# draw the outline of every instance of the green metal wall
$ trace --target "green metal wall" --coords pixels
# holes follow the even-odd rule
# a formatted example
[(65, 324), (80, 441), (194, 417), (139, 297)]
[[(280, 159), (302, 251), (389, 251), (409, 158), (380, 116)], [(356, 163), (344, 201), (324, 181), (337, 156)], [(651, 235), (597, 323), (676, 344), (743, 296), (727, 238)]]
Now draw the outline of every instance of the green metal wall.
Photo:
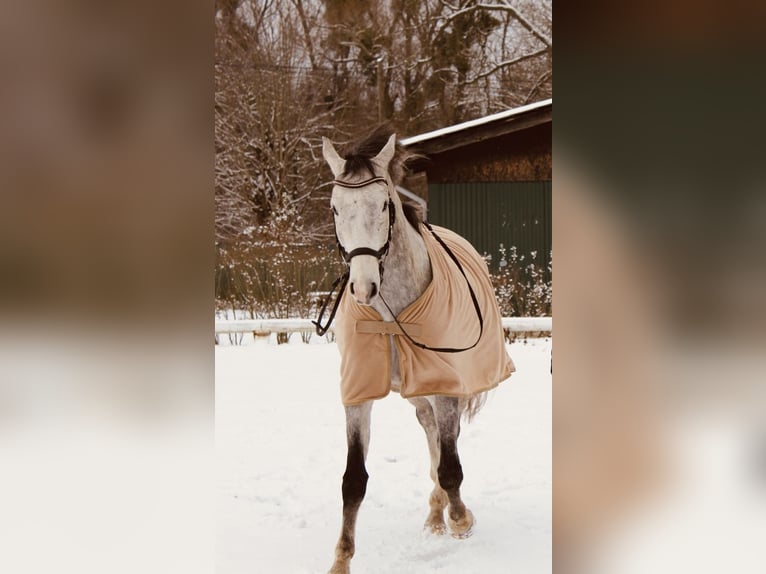
[(531, 251), (537, 251), (536, 261), (547, 266), (550, 256), (552, 244), (552, 193), (551, 181), (529, 182), (482, 182), (460, 183), (433, 183), (428, 185), (428, 219), (431, 223), (449, 228), (468, 239), (480, 253), (492, 254), (492, 267), (498, 264), (498, 248), (501, 243), (507, 248), (515, 245), (519, 255), (525, 254), (525, 261)]

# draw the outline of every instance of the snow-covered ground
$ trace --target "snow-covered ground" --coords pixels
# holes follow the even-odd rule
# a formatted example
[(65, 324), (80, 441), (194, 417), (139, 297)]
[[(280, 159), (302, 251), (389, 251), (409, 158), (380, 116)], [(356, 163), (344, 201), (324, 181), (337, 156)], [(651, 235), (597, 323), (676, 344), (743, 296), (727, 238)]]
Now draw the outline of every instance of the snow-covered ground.
[[(464, 470), (463, 499), (477, 518), (473, 536), (465, 541), (423, 532), (431, 486), (426, 438), (409, 403), (394, 393), (374, 405), (368, 468), (370, 479), (357, 524), (356, 555), (352, 562), (352, 572), (367, 574), (419, 573), (464, 574), (546, 573), (551, 571), (551, 339), (532, 339), (507, 346), (518, 371), (489, 396), (486, 406), (471, 424), (464, 424), (458, 446)], [(301, 574), (325, 573), (331, 564), (341, 520), (341, 482), (346, 456), (345, 421), (338, 388), (339, 355), (332, 343), (302, 344), (295, 334), (290, 344), (277, 346), (273, 341), (259, 341), (247, 346), (216, 346), (216, 441), (218, 477), (216, 572), (220, 574), (248, 573)]]

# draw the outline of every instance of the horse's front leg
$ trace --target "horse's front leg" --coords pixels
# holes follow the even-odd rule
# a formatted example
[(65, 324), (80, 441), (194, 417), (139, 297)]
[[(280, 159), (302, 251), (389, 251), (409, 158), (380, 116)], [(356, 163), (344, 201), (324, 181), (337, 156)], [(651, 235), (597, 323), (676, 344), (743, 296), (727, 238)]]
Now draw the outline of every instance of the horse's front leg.
[(463, 538), (470, 536), (474, 520), (473, 514), (465, 506), (460, 495), (460, 488), (463, 478), (463, 473), (457, 450), (457, 441), (460, 430), (460, 417), (464, 403), (455, 397), (433, 396), (434, 413), (438, 430), (440, 456), (437, 472), (440, 485), (447, 495), (449, 503), (448, 512), (448, 522), (454, 537)]
[(355, 528), (358, 511), (365, 494), (368, 477), (365, 466), (365, 461), (369, 444), (370, 432), (370, 416), (373, 402), (369, 401), (360, 405), (346, 407), (346, 421), (348, 450), (346, 468), (342, 483), (343, 508), (342, 525), (340, 536), (335, 551), (335, 561), (328, 574), (346, 574), (350, 572), (349, 565), (355, 551)]
[(430, 511), (424, 526), (431, 532), (438, 535), (444, 534), (448, 531), (444, 519), (444, 511), (448, 504), (448, 497), (440, 485), (438, 477), (439, 455), (439, 434), (433, 408), (428, 399), (421, 397), (408, 399), (416, 408), (416, 417), (425, 431), (427, 440), (431, 463), (430, 476), (434, 483), (434, 488), (429, 498)]

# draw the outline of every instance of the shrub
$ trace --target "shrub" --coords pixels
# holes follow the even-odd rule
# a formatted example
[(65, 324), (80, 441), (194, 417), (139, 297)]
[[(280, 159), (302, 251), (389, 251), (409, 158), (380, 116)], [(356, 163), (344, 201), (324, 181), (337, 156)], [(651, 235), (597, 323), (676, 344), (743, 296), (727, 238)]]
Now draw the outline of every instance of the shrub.
[(552, 312), (552, 257), (550, 254), (545, 263), (539, 261), (537, 252), (533, 251), (526, 256), (518, 254), (516, 247), (506, 248), (500, 243), (498, 270), (490, 273), (502, 316), (550, 316)]
[[(343, 267), (334, 246), (261, 244), (241, 245), (236, 249), (219, 249), (215, 280), (216, 310), (232, 316), (234, 311), (244, 312), (249, 318), (314, 318), (323, 299), (335, 278), (342, 273)], [(507, 249), (501, 244), (498, 251), (500, 259), (496, 270), (490, 273), (502, 316), (550, 316), (552, 311), (552, 266), (550, 256), (545, 263), (538, 260), (538, 252), (519, 256), (515, 247)], [(278, 334), (277, 343), (288, 342), (288, 334)], [(306, 343), (311, 339), (311, 333), (303, 333), (300, 338)], [(508, 341), (514, 340), (513, 333), (505, 333)]]
[[(322, 294), (328, 291), (332, 282), (342, 271), (342, 265), (334, 248), (298, 244), (280, 245), (262, 245), (240, 246), (236, 249), (219, 249), (215, 280), (216, 312), (240, 311), (250, 318), (270, 318), (313, 317), (316, 313)], [(276, 339), (280, 343), (287, 342), (288, 337), (283, 334)], [(303, 340), (309, 341), (304, 335)]]

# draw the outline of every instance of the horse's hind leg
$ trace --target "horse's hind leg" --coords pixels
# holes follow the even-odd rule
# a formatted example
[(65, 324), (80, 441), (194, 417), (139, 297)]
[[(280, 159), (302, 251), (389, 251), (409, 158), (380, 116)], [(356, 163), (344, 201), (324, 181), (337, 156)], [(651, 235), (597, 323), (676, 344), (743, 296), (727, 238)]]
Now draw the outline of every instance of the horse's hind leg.
[(472, 513), (465, 506), (460, 495), (460, 488), (463, 478), (463, 474), (457, 450), (457, 440), (460, 430), (460, 417), (464, 404), (457, 398), (441, 396), (433, 396), (434, 413), (438, 430), (440, 455), (437, 471), (439, 483), (446, 493), (449, 502), (448, 513), (448, 520), (453, 536), (460, 538), (470, 536), (474, 520)]
[(372, 401), (356, 406), (346, 407), (346, 420), (348, 449), (346, 469), (343, 478), (342, 486), (343, 506), (342, 528), (335, 552), (335, 561), (328, 574), (349, 574), (350, 561), (355, 551), (355, 528), (358, 511), (365, 494), (368, 477), (365, 466), (365, 461), (369, 445), (370, 431), (370, 417), (372, 405)]
[(438, 430), (432, 406), (426, 398), (414, 398), (409, 401), (415, 406), (417, 418), (426, 434), (431, 463), (430, 476), (434, 483), (434, 488), (430, 495), (429, 500), (430, 511), (424, 527), (435, 534), (445, 534), (447, 529), (444, 519), (444, 511), (448, 503), (447, 495), (440, 485), (438, 480), (439, 448)]

